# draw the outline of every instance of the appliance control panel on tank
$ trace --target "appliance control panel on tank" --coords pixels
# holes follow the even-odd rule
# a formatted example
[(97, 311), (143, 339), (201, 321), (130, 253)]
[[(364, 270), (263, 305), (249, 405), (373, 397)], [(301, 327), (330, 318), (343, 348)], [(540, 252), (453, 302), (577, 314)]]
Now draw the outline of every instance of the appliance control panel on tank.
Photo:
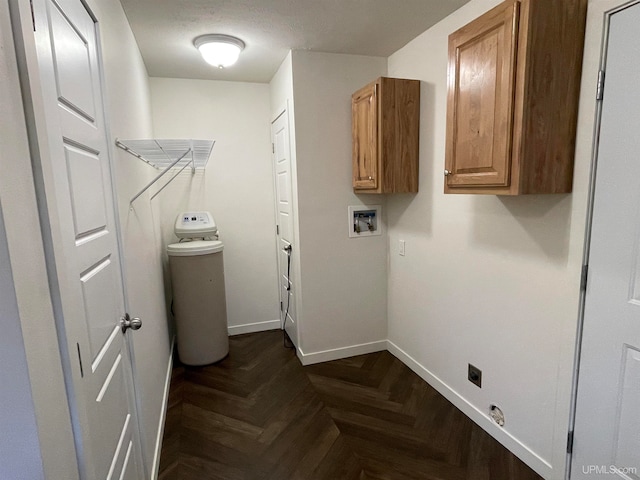
[(175, 227), (175, 234), (180, 238), (185, 238), (208, 237), (217, 236), (217, 227), (211, 213), (204, 211), (197, 212), (182, 212), (177, 217)]

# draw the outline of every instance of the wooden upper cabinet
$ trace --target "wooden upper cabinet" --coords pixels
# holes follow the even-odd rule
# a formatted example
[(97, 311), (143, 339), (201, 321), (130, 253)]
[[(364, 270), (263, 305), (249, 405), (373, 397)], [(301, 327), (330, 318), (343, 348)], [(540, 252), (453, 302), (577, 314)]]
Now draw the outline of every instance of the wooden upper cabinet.
[(361, 89), (352, 96), (352, 123), (353, 145), (353, 189), (378, 189), (378, 128), (377, 83), (372, 83)]
[(414, 193), (418, 191), (418, 173), (420, 81), (382, 77), (352, 94), (353, 176), (353, 188), (356, 193)]
[(510, 195), (571, 192), (573, 171), (578, 102), (587, 4), (587, 0), (507, 0), (449, 36), (449, 54), (445, 175), (445, 193), (476, 193)]

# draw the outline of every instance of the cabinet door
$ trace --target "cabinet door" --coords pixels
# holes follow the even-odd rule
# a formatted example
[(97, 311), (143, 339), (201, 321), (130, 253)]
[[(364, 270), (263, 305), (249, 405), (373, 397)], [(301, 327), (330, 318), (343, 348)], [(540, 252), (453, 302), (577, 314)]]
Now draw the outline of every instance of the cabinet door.
[(352, 98), (352, 124), (353, 146), (353, 189), (378, 189), (378, 123), (377, 84), (373, 83), (363, 88), (354, 94)]
[(500, 187), (510, 186), (515, 77), (519, 11), (519, 2), (505, 2), (456, 32), (449, 37), (449, 62), (446, 165), (447, 172), (445, 192), (450, 188), (475, 186)]

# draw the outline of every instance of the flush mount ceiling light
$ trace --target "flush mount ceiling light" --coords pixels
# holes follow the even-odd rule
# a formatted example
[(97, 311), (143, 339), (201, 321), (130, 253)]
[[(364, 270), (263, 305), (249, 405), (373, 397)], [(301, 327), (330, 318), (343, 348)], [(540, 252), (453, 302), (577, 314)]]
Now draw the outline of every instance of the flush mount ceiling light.
[(209, 34), (197, 37), (194, 41), (194, 45), (200, 52), (206, 62), (219, 68), (224, 68), (233, 65), (238, 59), (240, 52), (245, 48), (245, 43), (241, 40), (232, 36), (220, 34)]

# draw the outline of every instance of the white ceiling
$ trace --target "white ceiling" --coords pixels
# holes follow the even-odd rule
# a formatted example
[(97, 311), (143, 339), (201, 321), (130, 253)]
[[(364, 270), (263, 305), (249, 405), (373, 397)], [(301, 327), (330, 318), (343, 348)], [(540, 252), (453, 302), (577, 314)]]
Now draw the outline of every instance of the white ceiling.
[[(121, 0), (135, 36), (150, 76), (257, 82), (268, 82), (290, 49), (387, 57), (434, 24), (470, 0)], [(247, 45), (237, 64), (225, 70), (219, 70), (205, 63), (193, 45), (193, 38), (207, 33), (220, 33), (240, 37)]]

